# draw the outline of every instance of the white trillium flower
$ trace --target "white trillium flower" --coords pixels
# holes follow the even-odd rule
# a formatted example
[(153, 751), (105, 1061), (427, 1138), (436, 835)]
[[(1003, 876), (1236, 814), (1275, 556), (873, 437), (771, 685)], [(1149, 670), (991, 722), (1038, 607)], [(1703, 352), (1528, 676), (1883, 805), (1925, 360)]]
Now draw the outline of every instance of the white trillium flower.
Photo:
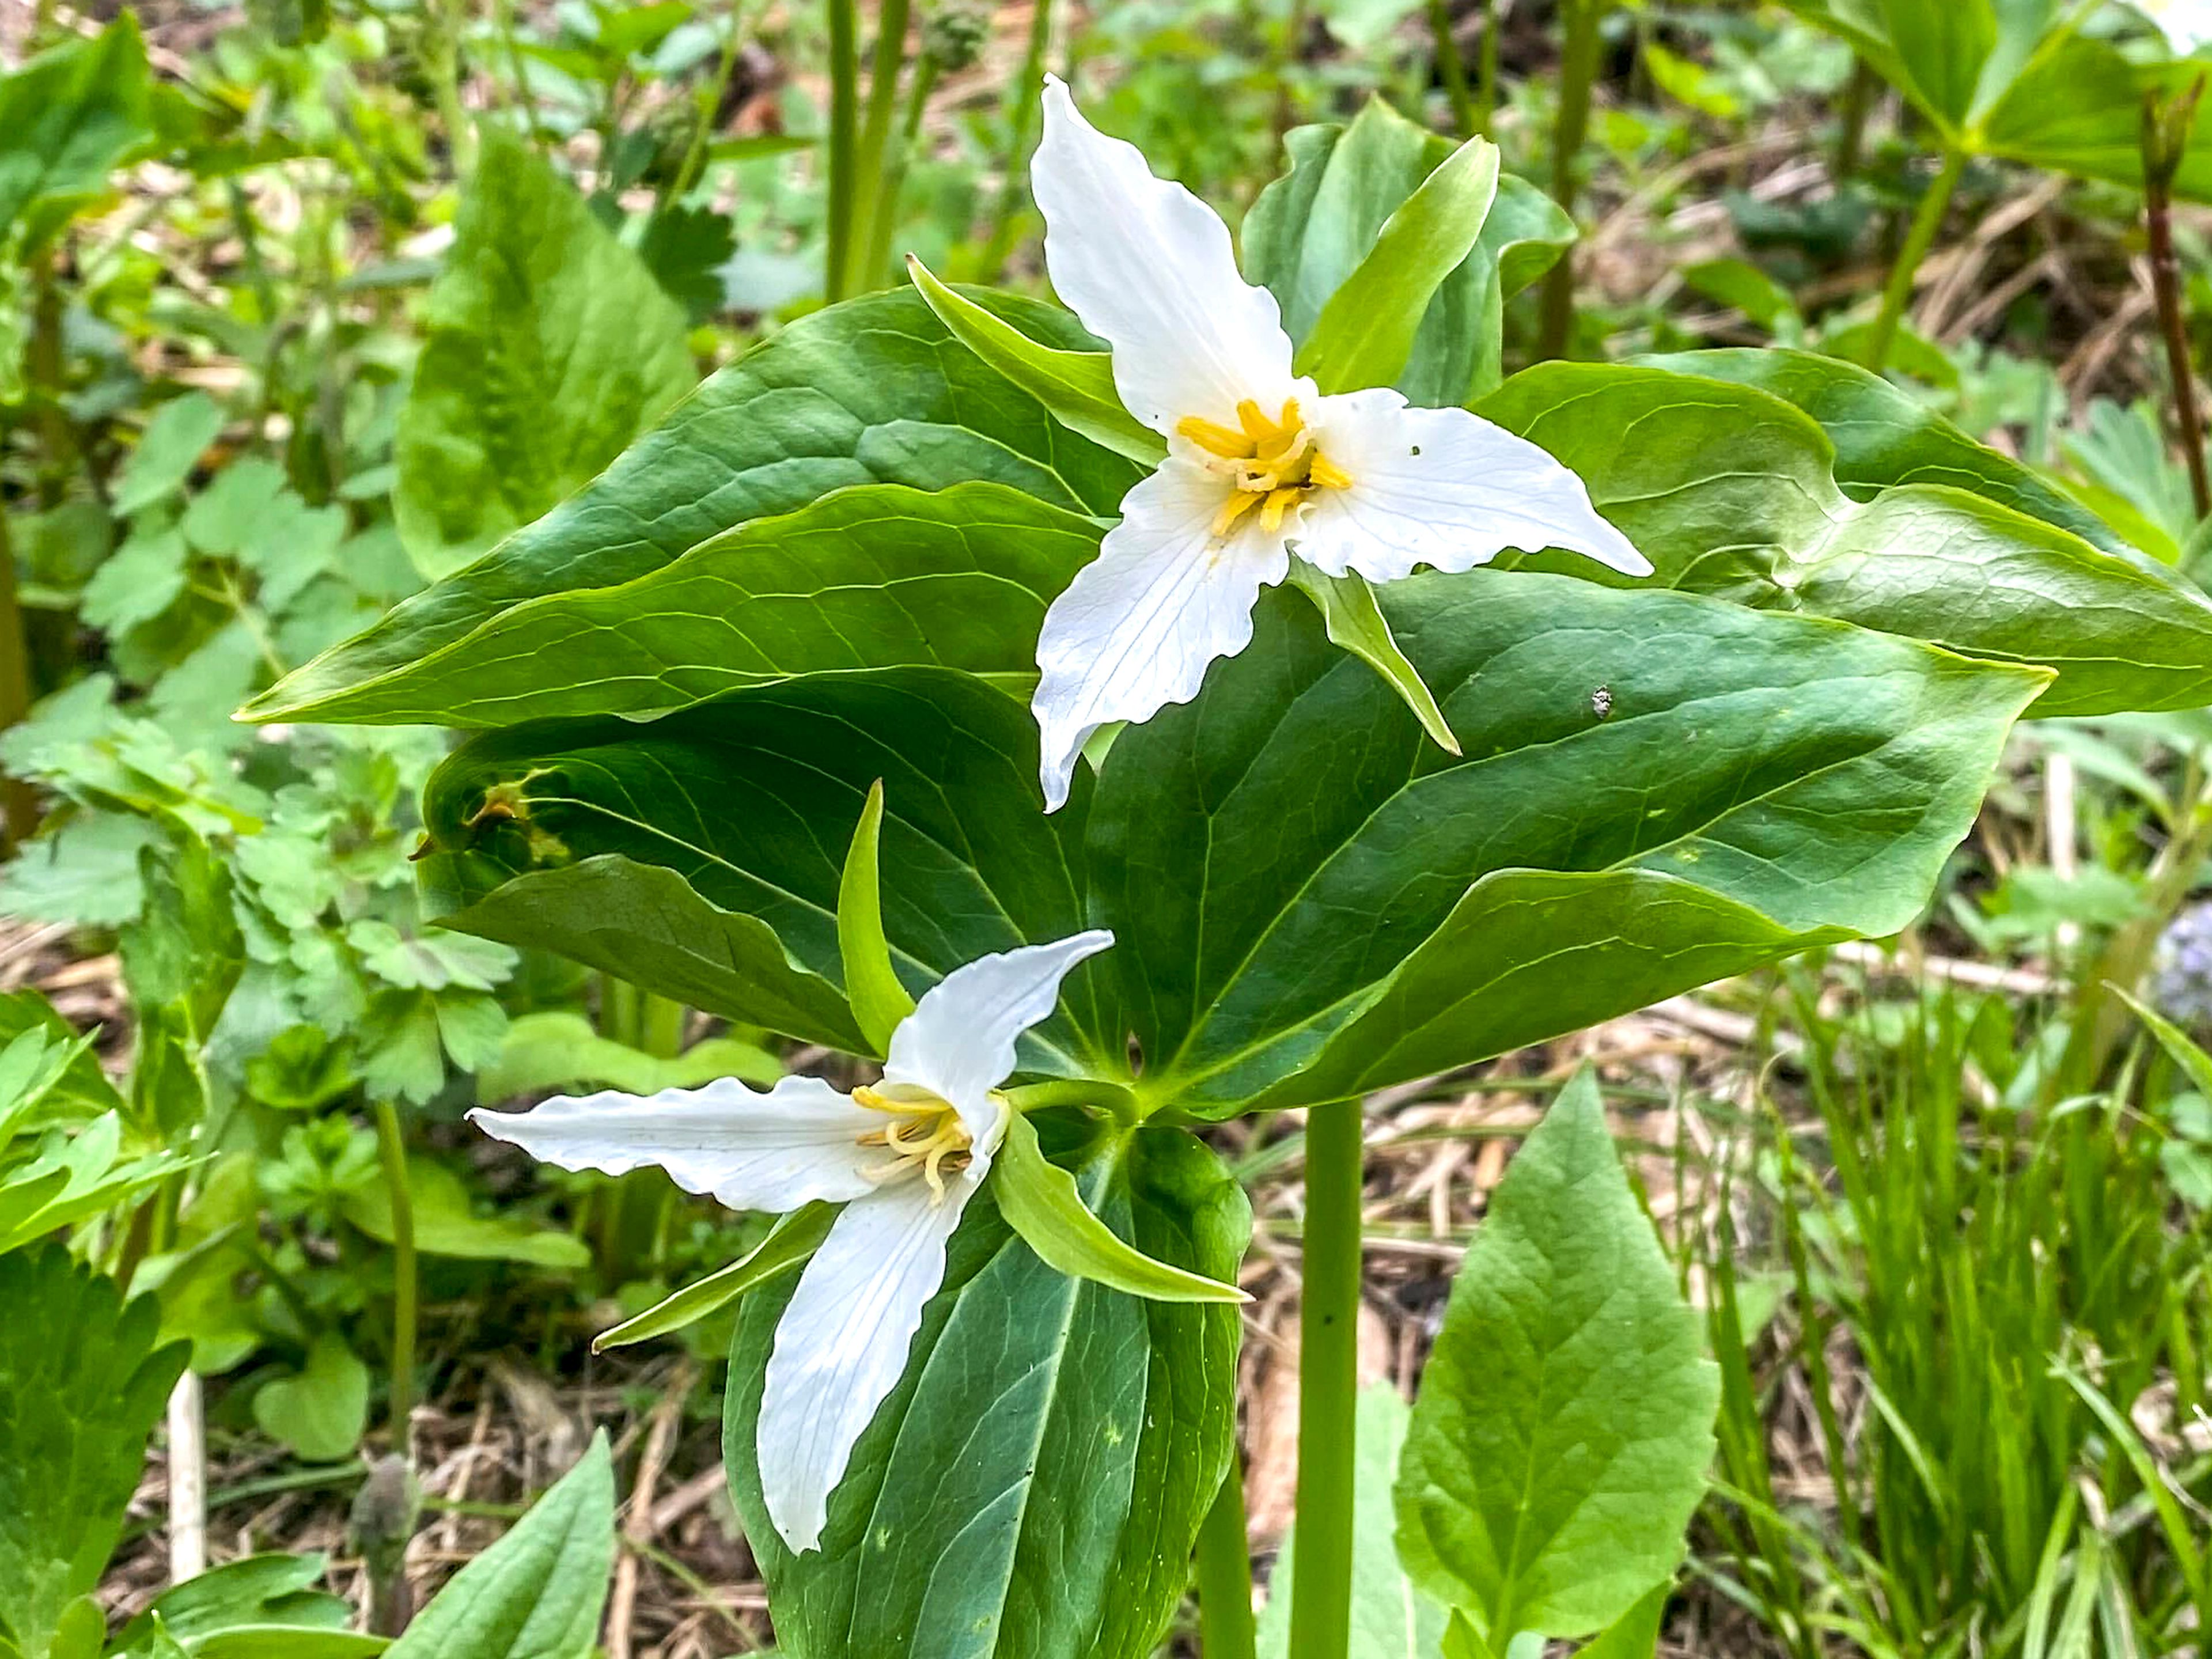
[(732, 1209), (788, 1212), (817, 1200), (846, 1204), (807, 1267), (776, 1329), (757, 1429), (757, 1461), (767, 1510), (786, 1545), (798, 1553), (818, 1548), (830, 1497), (845, 1473), (853, 1447), (901, 1376), (926, 1304), (942, 1283), (947, 1244), (1006, 1133), (1011, 1109), (999, 1088), (1014, 1071), (1017, 1037), (1052, 1012), (1066, 974), (1114, 942), (1111, 933), (1091, 930), (1060, 941), (987, 956), (956, 969), (925, 994), (892, 1036), (881, 1082), (846, 1094), (820, 1079), (789, 1075), (763, 1094), (732, 1079), (641, 1097), (616, 1091), (550, 1099), (523, 1113), (470, 1112), (479, 1128), (560, 1168), (616, 1175), (656, 1165), (686, 1191), (710, 1195)]
[(2163, 32), (2173, 53), (2185, 56), (2192, 53), (2212, 40), (2212, 0), (2136, 0), (2136, 9)]
[(1582, 481), (1541, 448), (1461, 409), (1416, 409), (1389, 388), (1325, 396), (1292, 369), (1293, 351), (1272, 294), (1243, 281), (1224, 222), (1182, 185), (1154, 178), (1139, 150), (1091, 128), (1057, 77), (1045, 88), (1043, 134), (1032, 167), (1033, 191), (1047, 221), (1046, 258), (1054, 288), (1088, 329), (1109, 343), (1116, 390), (1130, 414), (1168, 440), (1168, 458), (1123, 499), (1121, 522), (1047, 613), (1037, 648), (1042, 679), (1032, 702), (1042, 734), (1042, 778), (1048, 811), (1065, 803), (1079, 751), (1095, 730), (1194, 698), (1210, 663), (1246, 647), (1260, 591), (1286, 579), (1293, 555), (1328, 574), (1389, 582), (1423, 565), (1456, 573), (1486, 562), (1507, 548), (1573, 550), (1629, 574), (1650, 574), (1650, 564), (1594, 509)]

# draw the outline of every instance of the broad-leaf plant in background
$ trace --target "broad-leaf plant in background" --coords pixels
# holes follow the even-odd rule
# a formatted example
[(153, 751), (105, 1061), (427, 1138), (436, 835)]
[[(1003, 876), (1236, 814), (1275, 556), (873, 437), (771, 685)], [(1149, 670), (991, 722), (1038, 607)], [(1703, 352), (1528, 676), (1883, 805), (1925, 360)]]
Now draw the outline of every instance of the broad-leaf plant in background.
[(1255, 1111), (1306, 1108), (1300, 1510), (1288, 1650), (1341, 1656), (1355, 1612), (1354, 1552), (1371, 1560), (1380, 1484), (1395, 1480), (1400, 1575), (1364, 1575), (1459, 1656), (1595, 1636), (1606, 1653), (1648, 1655), (1706, 1455), (1715, 1388), (1589, 1079), (1577, 1080), (1514, 1164), (1470, 1257), (1395, 1470), (1357, 1455), (1353, 1352), (1364, 1093), (1528, 1044), (1825, 943), (1899, 929), (1967, 830), (2015, 720), (2201, 703), (2212, 680), (2212, 603), (2016, 467), (1847, 367), (1789, 352), (1543, 368), (1497, 383), (1498, 305), (1565, 243), (1482, 140), (1454, 150), (1382, 109), (1291, 138), (1291, 167), (1247, 220), (1243, 276), (1210, 211), (1048, 94), (1037, 184), (1049, 262), (1076, 314), (914, 271), (915, 288), (829, 307), (778, 333), (678, 404), (586, 485), (366, 630), (288, 676), (249, 718), (442, 726), (471, 733), (430, 776), (418, 871), (426, 901), (450, 929), (558, 952), (646, 990), (885, 1069), (550, 1103), (495, 1130), (557, 1164), (659, 1165), (729, 1203), (788, 1212), (753, 1255), (606, 1339), (635, 1340), (735, 1300), (726, 1462), (768, 1583), (779, 1642), (800, 1659), (927, 1652), (1141, 1659), (1176, 1611), (1194, 1549), (1215, 1658), (1249, 1644), (1234, 1423), (1235, 1293), (1249, 1213), (1195, 1126)]

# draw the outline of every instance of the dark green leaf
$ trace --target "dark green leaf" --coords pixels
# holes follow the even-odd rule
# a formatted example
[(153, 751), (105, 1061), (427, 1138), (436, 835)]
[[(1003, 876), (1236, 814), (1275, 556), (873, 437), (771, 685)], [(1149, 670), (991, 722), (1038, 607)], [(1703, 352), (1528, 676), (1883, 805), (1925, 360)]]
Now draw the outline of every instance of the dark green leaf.
[(263, 1431), (310, 1462), (331, 1462), (351, 1455), (367, 1426), (369, 1385), (368, 1369), (338, 1334), (326, 1331), (311, 1343), (302, 1370), (295, 1375), (275, 1377), (263, 1384), (253, 1398), (254, 1419)]
[[(747, 1297), (733, 1348), (725, 1453), (740, 1513), (769, 1587), (771, 1609), (784, 1649), (817, 1659), (927, 1653), (948, 1659), (1145, 1659), (1162, 1639), (1187, 1583), (1191, 1546), (1232, 1453), (1237, 1316), (1231, 1307), (1146, 1302), (1055, 1273), (1009, 1232), (992, 1206), (988, 1187), (971, 1206), (949, 1253), (945, 1287), (928, 1306), (905, 1376), (856, 1445), (848, 1473), (833, 1495), (821, 1551), (794, 1558), (782, 1547), (762, 1507), (753, 1453), (762, 1375), (790, 1281)], [(1249, 1228), (1249, 1209), (1236, 1182), (1202, 1145), (1182, 1130), (1146, 1129), (1126, 1140), (1094, 1141), (1076, 1171), (1086, 1200), (1140, 1251), (1212, 1279), (1233, 1279)]]
[(582, 487), (696, 382), (683, 314), (641, 261), (597, 221), (580, 196), (523, 141), (489, 125), (443, 273), (432, 290), (428, 331), (395, 441), (399, 478), (392, 499), (400, 532), (418, 566), (431, 577), (447, 574)]
[(537, 1502), (509, 1533), (462, 1569), (387, 1651), (391, 1659), (576, 1659), (590, 1650), (596, 1638), (614, 1556), (615, 1483), (605, 1434), (601, 1431), (577, 1466)]
[(0, 1256), (0, 1629), (27, 1655), (43, 1655), (74, 1600), (100, 1583), (143, 1467), (146, 1440), (187, 1357), (182, 1344), (154, 1350), (159, 1314), (150, 1297), (125, 1305), (114, 1283), (73, 1263), (63, 1246), (51, 1244)]
[(0, 235), (10, 231), (33, 203), (95, 194), (106, 189), (109, 172), (131, 149), (151, 138), (148, 64), (136, 19), (127, 11), (96, 37), (47, 51), (0, 82)]
[(679, 1291), (649, 1309), (595, 1337), (592, 1346), (594, 1352), (678, 1332), (723, 1310), (739, 1297), (804, 1262), (826, 1237), (837, 1212), (834, 1206), (817, 1203), (779, 1218), (764, 1240), (745, 1256)]
[(1585, 1069), (1568, 1085), (1510, 1163), (1459, 1273), (1412, 1419), (1396, 1489), (1401, 1556), (1413, 1578), (1443, 1602), (1474, 1613), (1493, 1647), (1515, 1632), (1583, 1637), (1612, 1626), (1680, 1562), (1688, 1520), (1703, 1492), (1719, 1395), (1718, 1370), (1702, 1356), (1699, 1321), (1677, 1290), (1674, 1269), (1637, 1200), (1609, 1136), (1594, 1073)]
[[(1656, 581), (1757, 606), (1827, 616), (1981, 656), (2051, 665), (2059, 678), (2034, 709), (2038, 717), (2197, 707), (2212, 697), (2212, 601), (2185, 579), (2150, 562), (2103, 551), (2068, 531), (1967, 490), (1931, 483), (1906, 483), (1855, 502), (1837, 488), (1829, 441), (1811, 418), (1765, 391), (1633, 366), (1557, 364), (1525, 371), (1484, 402), (1482, 413), (1549, 449), (1585, 479), (1594, 501), (1654, 563)], [(1911, 444), (1899, 443), (1883, 463), (1909, 471)]]
[[(344, 719), (369, 684), (467, 635), (505, 608), (549, 593), (616, 586), (666, 565), (699, 544), (751, 520), (793, 511), (844, 485), (883, 482), (933, 490), (969, 479), (999, 482), (1068, 511), (1112, 515), (1140, 469), (1076, 435), (951, 337), (917, 294), (901, 290), (835, 307), (794, 325), (707, 381), (589, 486), (466, 569), (404, 603), (365, 634), (324, 654), (249, 706), (254, 719)], [(991, 296), (989, 307), (1047, 345), (1082, 349), (1095, 344), (1064, 312), (1011, 296)]]

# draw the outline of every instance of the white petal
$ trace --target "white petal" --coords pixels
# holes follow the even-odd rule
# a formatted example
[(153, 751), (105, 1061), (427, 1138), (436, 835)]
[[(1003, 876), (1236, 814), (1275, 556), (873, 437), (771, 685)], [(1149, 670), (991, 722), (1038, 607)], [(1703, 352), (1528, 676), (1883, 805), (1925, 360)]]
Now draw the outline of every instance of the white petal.
[(1508, 547), (1534, 553), (1552, 547), (1581, 553), (1625, 574), (1646, 576), (1652, 568), (1625, 536), (1597, 514), (1580, 478), (1542, 448), (1462, 409), (1410, 409), (1395, 390), (1374, 389), (1322, 398), (1313, 418), (1319, 450), (1353, 480), (1347, 489), (1312, 492), (1291, 540), (1297, 555), (1333, 576), (1355, 571), (1376, 582), (1401, 579), (1421, 563), (1444, 571), (1462, 571), (1487, 562)]
[(1255, 398), (1273, 415), (1285, 398), (1312, 394), (1291, 373), (1292, 349), (1272, 294), (1245, 283), (1237, 267), (1228, 230), (1215, 212), (1181, 185), (1157, 179), (1134, 146), (1099, 134), (1078, 111), (1063, 82), (1048, 76), (1044, 94), (1043, 131), (1031, 171), (1033, 192), (1047, 222), (1046, 258), (1054, 288), (1091, 331), (1109, 342), (1118, 392), (1133, 416), (1164, 434), (1190, 415), (1234, 426), (1237, 402)]
[(853, 1447), (901, 1376), (925, 1306), (942, 1282), (946, 1246), (980, 1178), (972, 1168), (948, 1181), (942, 1202), (921, 1180), (909, 1180), (848, 1205), (811, 1261), (778, 1323), (757, 1426), (757, 1452), (764, 1500), (780, 1536), (797, 1553), (818, 1548), (829, 1498), (846, 1471)]
[(1060, 982), (1076, 965), (1114, 944), (1112, 933), (1093, 929), (1050, 944), (1025, 946), (981, 957), (955, 969), (922, 995), (913, 1012), (893, 1032), (884, 1073), (887, 1083), (919, 1085), (954, 1104), (974, 1142), (974, 1160), (967, 1172), (979, 1181), (1005, 1133), (1004, 1109), (991, 1101), (988, 1094), (1014, 1070), (1016, 1041), (1022, 1032), (1048, 1017), (1056, 1005)]
[(1234, 486), (1192, 462), (1173, 455), (1123, 499), (1121, 523), (1105, 536), (1098, 556), (1053, 603), (1042, 624), (1036, 656), (1042, 677), (1031, 702), (1042, 732), (1042, 782), (1048, 811), (1065, 803), (1080, 747), (1100, 726), (1118, 720), (1144, 721), (1163, 707), (1196, 696), (1211, 661), (1239, 653), (1251, 638), (1250, 612), (1261, 588), (1281, 581), (1289, 571), (1282, 533), (1267, 534), (1250, 513), (1226, 542), (1216, 542), (1212, 526)]
[(569, 1170), (592, 1170), (617, 1176), (646, 1166), (659, 1166), (685, 1191), (711, 1195), (730, 1208), (787, 1212), (810, 1201), (854, 1200), (876, 1190), (860, 1171), (883, 1158), (859, 1146), (858, 1137), (882, 1128), (884, 1120), (817, 1078), (793, 1075), (763, 1094), (729, 1078), (695, 1089), (672, 1089), (643, 1097), (615, 1091), (551, 1098), (519, 1115), (475, 1109), (467, 1117), (488, 1134), (520, 1146), (533, 1158)]

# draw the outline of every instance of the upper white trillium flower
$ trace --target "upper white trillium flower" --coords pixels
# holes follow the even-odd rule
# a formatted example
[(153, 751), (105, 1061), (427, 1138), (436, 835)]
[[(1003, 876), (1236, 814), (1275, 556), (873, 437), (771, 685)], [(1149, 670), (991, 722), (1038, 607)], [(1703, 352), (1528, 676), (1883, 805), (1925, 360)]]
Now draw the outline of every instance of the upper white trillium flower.
[(2212, 40), (2212, 0), (2136, 0), (2136, 9), (2164, 33), (2173, 52), (2182, 55), (2191, 54)]
[(757, 1450), (765, 1504), (779, 1534), (794, 1553), (818, 1548), (830, 1496), (844, 1474), (854, 1445), (900, 1376), (926, 1304), (942, 1283), (947, 1243), (1006, 1135), (1011, 1109), (998, 1087), (1014, 1072), (1017, 1037), (1053, 1011), (1065, 975), (1114, 942), (1111, 933), (1091, 930), (1058, 942), (983, 957), (948, 974), (894, 1030), (881, 1083), (845, 1094), (818, 1078), (787, 1076), (764, 1095), (732, 1079), (641, 1097), (614, 1091), (550, 1099), (523, 1113), (470, 1112), (478, 1127), (562, 1169), (619, 1174), (657, 1165), (688, 1192), (709, 1194), (732, 1209), (787, 1212), (818, 1200), (846, 1205), (806, 1267), (776, 1330), (757, 1424)]
[(1196, 696), (1209, 663), (1247, 646), (1259, 592), (1286, 578), (1292, 553), (1328, 574), (1391, 581), (1424, 564), (1454, 573), (1486, 562), (1506, 548), (1573, 550), (1630, 574), (1650, 574), (1650, 564), (1594, 509), (1581, 480), (1540, 447), (1461, 409), (1416, 409), (1389, 388), (1326, 396), (1291, 369), (1293, 352), (1273, 295), (1243, 281), (1224, 222), (1182, 185), (1155, 178), (1135, 147), (1098, 133), (1077, 110), (1063, 82), (1048, 78), (1032, 188), (1047, 222), (1046, 257), (1054, 289), (1091, 331), (1109, 343), (1116, 392), (1131, 415), (1168, 439), (1169, 457), (1123, 499), (1121, 521), (1049, 610), (1041, 632), (1034, 709), (1042, 730), (1042, 780), (1048, 811), (1065, 802), (1079, 749), (1101, 725), (1149, 716)]

